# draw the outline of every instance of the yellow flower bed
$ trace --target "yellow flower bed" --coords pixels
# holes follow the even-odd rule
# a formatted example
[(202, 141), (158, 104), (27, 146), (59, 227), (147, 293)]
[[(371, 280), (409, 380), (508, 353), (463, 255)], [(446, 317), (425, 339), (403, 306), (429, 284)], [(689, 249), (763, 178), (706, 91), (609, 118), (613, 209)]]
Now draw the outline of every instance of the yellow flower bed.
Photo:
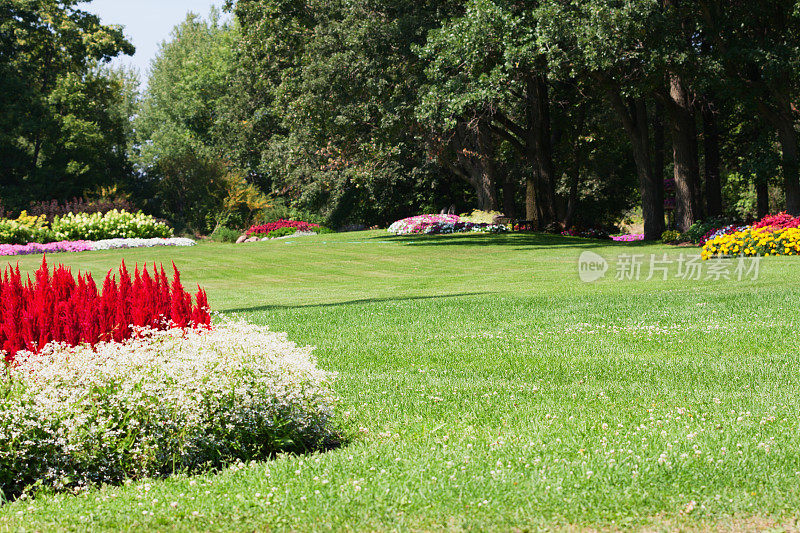
[(736, 256), (755, 256), (800, 255), (800, 227), (774, 231), (770, 228), (750, 229), (733, 233), (729, 235), (723, 235), (708, 241), (702, 249), (701, 256), (705, 260), (715, 257)]

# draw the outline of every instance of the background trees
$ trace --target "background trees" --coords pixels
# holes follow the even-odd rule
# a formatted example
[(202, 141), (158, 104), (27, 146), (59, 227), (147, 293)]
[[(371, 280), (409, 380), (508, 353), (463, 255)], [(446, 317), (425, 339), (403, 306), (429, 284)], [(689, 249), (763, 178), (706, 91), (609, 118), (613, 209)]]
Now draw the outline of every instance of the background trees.
[(316, 213), (332, 225), (386, 223), (402, 216), (454, 206), (459, 213), (476, 207), (532, 220), (541, 229), (615, 224), (634, 204), (641, 209), (646, 237), (655, 240), (668, 225), (684, 230), (698, 219), (715, 216), (746, 218), (771, 210), (800, 211), (797, 126), (799, 14), (794, 1), (736, 2), (669, 0), (426, 0), (418, 2), (395, 0), (228, 0), (232, 22), (224, 22), (216, 10), (206, 19), (191, 14), (163, 45), (140, 99), (132, 75), (101, 67), (111, 56), (132, 51), (118, 29), (104, 26), (70, 1), (1, 0), (0, 5), (0, 81), (4, 95), (0, 103), (0, 193), (6, 206), (22, 207), (30, 200), (78, 195), (100, 184), (119, 183), (142, 207), (195, 231), (208, 231), (221, 222), (220, 209), (244, 187), (272, 196), (273, 202)]
[(0, 158), (0, 194), (4, 205), (11, 207), (27, 206), (28, 201), (45, 198), (65, 198), (81, 194), (88, 189), (126, 179), (130, 172), (126, 149), (132, 82), (126, 74), (108, 69), (102, 65), (119, 54), (132, 54), (134, 50), (119, 28), (102, 25), (97, 17), (79, 9), (77, 0), (3, 0), (0, 4)]

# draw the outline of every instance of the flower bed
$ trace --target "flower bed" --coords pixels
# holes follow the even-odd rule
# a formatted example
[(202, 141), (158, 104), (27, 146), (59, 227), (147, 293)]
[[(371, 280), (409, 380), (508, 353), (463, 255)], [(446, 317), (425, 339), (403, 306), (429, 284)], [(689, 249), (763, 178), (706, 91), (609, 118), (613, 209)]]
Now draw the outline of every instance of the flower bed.
[(117, 238), (135, 238), (144, 239), (172, 237), (172, 229), (164, 223), (140, 212), (134, 213), (112, 210), (105, 213), (98, 212), (91, 214), (81, 213), (58, 216), (50, 224), (44, 215), (30, 216), (24, 210), (16, 220), (0, 219), (0, 244), (10, 244), (23, 245), (31, 243), (43, 243), (89, 241)]
[(501, 232), (506, 230), (505, 226), (499, 224), (477, 223), (463, 220), (459, 217), (455, 215), (420, 215), (396, 221), (389, 227), (387, 231), (398, 235), (415, 234), (447, 234), (461, 232)]
[(66, 252), (96, 251), (114, 249), (161, 246), (192, 246), (196, 244), (191, 238), (163, 238), (141, 239), (136, 238), (124, 239), (110, 239), (98, 241), (62, 241), (43, 244), (37, 243), (31, 243), (23, 245), (0, 244), (0, 256), (8, 256)]
[(703, 248), (702, 255), (703, 259), (709, 259), (715, 257), (736, 256), (800, 255), (800, 228), (791, 228), (774, 231), (770, 228), (766, 227), (755, 229), (751, 227), (741, 231), (723, 235), (708, 241)]
[(30, 487), (41, 486), (62, 490), (104, 483), (120, 483), (128, 479), (167, 476), (176, 472), (194, 473), (240, 461), (263, 460), (280, 451), (302, 452), (336, 444), (337, 436), (330, 427), (336, 399), (330, 385), (334, 376), (317, 368), (310, 348), (301, 348), (263, 327), (227, 322), (209, 330), (140, 331), (140, 335), (120, 343), (110, 342), (91, 347), (48, 344), (41, 353), (19, 352), (16, 363), (0, 375), (0, 493), (13, 498)]
[(644, 241), (644, 234), (629, 234), (627, 235), (612, 236), (611, 239), (617, 242), (627, 242)]
[(281, 219), (275, 222), (261, 225), (256, 225), (247, 230), (246, 234), (248, 237), (253, 236), (265, 236), (275, 231), (284, 229), (285, 228), (290, 228), (296, 231), (307, 232), (311, 232), (321, 227), (317, 224), (299, 221)]
[(137, 328), (165, 329), (171, 327), (210, 327), (210, 317), (206, 295), (202, 289), (198, 289), (194, 306), (191, 297), (183, 288), (177, 268), (173, 265), (173, 280), (170, 285), (162, 265), (160, 271), (153, 266), (152, 275), (145, 265), (141, 272), (137, 265), (132, 278), (123, 261), (117, 274), (107, 273), (101, 295), (90, 273), (79, 274), (76, 281), (68, 268), (60, 264), (50, 272), (45, 260), (32, 280), (23, 281), (19, 268), (6, 267), (0, 286), (0, 356), (11, 364), (19, 351), (38, 352), (51, 342), (59, 342), (69, 346), (84, 345), (90, 347), (104, 341), (122, 341), (134, 335)]
[(112, 210), (104, 214), (98, 212), (92, 214), (80, 213), (76, 214), (72, 213), (56, 218), (50, 226), (57, 240), (89, 240), (93, 241), (118, 238), (137, 238), (142, 239), (171, 237), (173, 233), (171, 228), (162, 222), (157, 221), (154, 217), (146, 215), (141, 212), (135, 213), (123, 211)]
[(738, 256), (800, 255), (800, 217), (793, 217), (785, 213), (779, 213), (775, 215), (769, 215), (750, 226), (729, 226), (719, 229), (709, 236), (703, 247), (701, 255), (703, 259), (709, 259), (713, 257)]
[(708, 241), (724, 235), (729, 235), (737, 232), (746, 230), (749, 226), (743, 225), (745, 226), (732, 224), (719, 228), (715, 228), (710, 230), (704, 235), (700, 239), (698, 244), (703, 247)]

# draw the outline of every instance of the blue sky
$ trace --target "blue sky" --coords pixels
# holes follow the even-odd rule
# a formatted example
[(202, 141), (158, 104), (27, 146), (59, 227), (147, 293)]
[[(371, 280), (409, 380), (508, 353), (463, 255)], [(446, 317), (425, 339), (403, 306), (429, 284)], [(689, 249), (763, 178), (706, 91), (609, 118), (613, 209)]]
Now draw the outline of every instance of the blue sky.
[(147, 73), (151, 61), (157, 53), (159, 44), (169, 37), (172, 28), (183, 20), (190, 10), (205, 17), (209, 14), (212, 5), (222, 6), (224, 0), (94, 0), (89, 3), (80, 5), (82, 9), (97, 14), (105, 24), (116, 24), (124, 26), (126, 35), (136, 47), (137, 51), (133, 58), (127, 57), (118, 61), (123, 64), (134, 66), (139, 69), (142, 81), (146, 83)]

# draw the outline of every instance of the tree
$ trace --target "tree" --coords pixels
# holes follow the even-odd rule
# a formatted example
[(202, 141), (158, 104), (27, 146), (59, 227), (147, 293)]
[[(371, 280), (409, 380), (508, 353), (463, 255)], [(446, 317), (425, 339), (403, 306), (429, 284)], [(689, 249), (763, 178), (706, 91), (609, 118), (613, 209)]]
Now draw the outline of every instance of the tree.
[(226, 150), (228, 127), (222, 118), (227, 116), (227, 106), (230, 102), (230, 83), (235, 67), (236, 27), (221, 22), (219, 12), (213, 9), (207, 21), (192, 13), (174, 29), (170, 40), (162, 44), (157, 58), (153, 61), (148, 87), (135, 123), (136, 136), (135, 159), (140, 171), (140, 194), (146, 197), (146, 206), (182, 227), (187, 226), (198, 231), (208, 231), (216, 225), (216, 218), (227, 195), (226, 178), (229, 169)]
[(546, 50), (551, 67), (568, 76), (585, 80), (604, 95), (621, 122), (630, 142), (637, 172), (643, 212), (645, 239), (659, 239), (665, 227), (663, 200), (663, 177), (656, 170), (654, 148), (651, 138), (648, 104), (655, 88), (663, 78), (663, 71), (655, 67), (659, 63), (653, 58), (660, 46), (658, 32), (652, 30), (661, 27), (660, 13), (650, 1), (612, 3), (604, 0), (551, 0), (543, 3), (539, 11), (541, 47)]
[(0, 190), (6, 202), (22, 208), (32, 199), (53, 198), (64, 199), (82, 194), (86, 189), (126, 179), (130, 172), (125, 153), (128, 117), (118, 114), (126, 105), (128, 83), (124, 75), (102, 66), (118, 54), (133, 54), (134, 48), (124, 37), (120, 28), (102, 25), (97, 17), (79, 9), (77, 0), (4, 1), (0, 2), (0, 115)]
[(781, 149), (781, 162), (787, 211), (795, 215), (800, 214), (800, 147), (797, 130), (797, 110), (794, 103), (800, 94), (800, 72), (796, 59), (800, 54), (800, 13), (794, 0), (762, 1), (742, 1), (700, 0), (694, 4), (696, 17), (702, 21), (702, 32), (713, 45), (710, 52), (721, 65), (727, 77), (738, 87), (740, 96), (770, 124), (777, 133)]
[(419, 139), (422, 129), (414, 117), (418, 89), (424, 79), (424, 66), (412, 49), (424, 41), (428, 31), (456, 9), (459, 2), (436, 0), (409, 2), (398, 0), (359, 0), (352, 2), (300, 2), (240, 0), (231, 6), (241, 26), (243, 39), (239, 54), (247, 70), (259, 76), (246, 91), (247, 108), (260, 110), (254, 130), (259, 144), (262, 181), (276, 193), (287, 196), (298, 206), (321, 211), (333, 226), (347, 221), (384, 222), (416, 212), (419, 204), (452, 203), (452, 198), (437, 199), (432, 193), (440, 188), (442, 168), (432, 160)]

